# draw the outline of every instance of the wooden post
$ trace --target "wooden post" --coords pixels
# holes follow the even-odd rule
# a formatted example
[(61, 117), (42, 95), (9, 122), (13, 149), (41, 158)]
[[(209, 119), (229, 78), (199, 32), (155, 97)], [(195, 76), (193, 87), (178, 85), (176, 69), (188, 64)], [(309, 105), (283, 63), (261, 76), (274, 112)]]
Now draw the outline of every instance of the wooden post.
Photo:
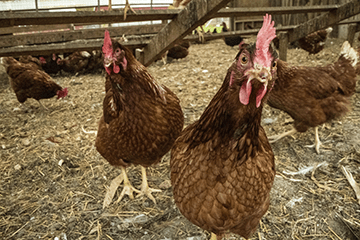
[(348, 30), (347, 41), (349, 42), (352, 47), (353, 45), (354, 39), (357, 28), (357, 24), (351, 24), (348, 26)]
[(177, 16), (169, 23), (155, 36), (151, 39), (149, 44), (144, 48), (145, 57), (143, 62), (144, 66), (148, 66), (165, 52), (172, 47), (175, 42), (182, 39), (190, 33), (197, 27), (205, 23), (212, 18), (214, 14), (227, 4), (231, 0), (192, 0), (183, 10), (179, 12)]
[(97, 11), (100, 11), (100, 0), (98, 0), (98, 7)]
[[(231, 30), (239, 30), (236, 28), (235, 21), (235, 17), (230, 17), (229, 20), (229, 26)], [(233, 8), (237, 6), (236, 5), (235, 0), (233, 0), (230, 2), (230, 6)]]
[(35, 0), (36, 12), (38, 12), (38, 0)]
[(287, 59), (287, 55), (288, 43), (289, 36), (287, 32), (282, 32), (278, 34), (279, 42), (279, 58), (284, 61), (288, 60)]

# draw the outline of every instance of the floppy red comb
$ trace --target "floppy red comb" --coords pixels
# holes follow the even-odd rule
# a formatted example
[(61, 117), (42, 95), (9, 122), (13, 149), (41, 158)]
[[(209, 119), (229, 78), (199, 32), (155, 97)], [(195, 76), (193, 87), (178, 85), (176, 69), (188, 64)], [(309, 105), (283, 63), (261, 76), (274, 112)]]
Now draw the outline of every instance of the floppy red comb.
[(263, 25), (259, 32), (258, 32), (256, 44), (256, 55), (255, 62), (261, 64), (266, 67), (270, 67), (271, 61), (271, 54), (268, 50), (271, 42), (276, 36), (276, 30), (274, 26), (274, 21), (271, 21), (271, 15), (265, 14), (267, 15), (263, 17), (264, 20)]
[(104, 44), (103, 45), (102, 50), (105, 55), (112, 52), (112, 44), (109, 32), (107, 31), (109, 30), (105, 30)]

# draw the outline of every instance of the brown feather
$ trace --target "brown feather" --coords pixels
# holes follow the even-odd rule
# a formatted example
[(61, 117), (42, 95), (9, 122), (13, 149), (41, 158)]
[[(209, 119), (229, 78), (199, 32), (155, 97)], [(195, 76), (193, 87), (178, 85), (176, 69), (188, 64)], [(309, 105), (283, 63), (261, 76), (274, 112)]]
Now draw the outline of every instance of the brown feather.
[(355, 69), (351, 65), (350, 61), (341, 56), (336, 63), (321, 67), (302, 67), (290, 66), (285, 62), (278, 60), (277, 77), (274, 88), (269, 95), (268, 104), (272, 107), (282, 110), (289, 114), (294, 120), (294, 126), (298, 132), (304, 132), (310, 127), (315, 127), (329, 121), (342, 116), (348, 111), (350, 103), (349, 98), (355, 91), (356, 80)]
[[(234, 63), (229, 69), (223, 84), (198, 121), (188, 126), (176, 141), (171, 152), (171, 179), (175, 202), (182, 214), (193, 223), (202, 228), (221, 236), (229, 231), (248, 238), (254, 233), (261, 218), (269, 208), (269, 193), (272, 186), (275, 174), (274, 163), (274, 156), (264, 130), (260, 124), (262, 105), (258, 108), (255, 106), (256, 94), (251, 93), (249, 105), (242, 105), (239, 101), (239, 94), (241, 82), (236, 82), (229, 86), (231, 72), (234, 71), (240, 53), (245, 50), (251, 53), (253, 58), (255, 46), (248, 47), (244, 43)], [(238, 72), (240, 76), (235, 79), (241, 79), (243, 72)], [(253, 86), (255, 93), (258, 86)]]
[(126, 70), (122, 68), (119, 74), (113, 73), (106, 75), (106, 94), (103, 106), (103, 116), (99, 123), (98, 134), (96, 140), (96, 147), (100, 154), (111, 164), (115, 166), (126, 166), (129, 164), (137, 164), (147, 167), (160, 161), (162, 156), (167, 153), (182, 130), (184, 121), (182, 110), (179, 104), (179, 100), (171, 90), (157, 83), (147, 71), (143, 65), (139, 63), (128, 49), (114, 40), (112, 41), (114, 52), (118, 47), (124, 51), (127, 62)]
[(37, 100), (43, 99), (50, 98), (54, 97), (58, 91), (62, 90), (62, 87), (55, 83), (49, 75), (43, 71), (39, 70), (31, 64), (26, 64), (18, 62), (14, 58), (10, 57), (5, 57), (4, 59), (7, 73), (11, 80), (10, 82), (19, 102), (21, 103), (25, 102), (27, 98), (33, 98)]

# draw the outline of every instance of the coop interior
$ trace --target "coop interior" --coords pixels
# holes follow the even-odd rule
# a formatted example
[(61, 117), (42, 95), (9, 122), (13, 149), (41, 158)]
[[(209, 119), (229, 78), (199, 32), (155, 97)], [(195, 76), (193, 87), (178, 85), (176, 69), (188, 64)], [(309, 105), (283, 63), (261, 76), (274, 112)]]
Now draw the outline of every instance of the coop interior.
[[(185, 121), (185, 127), (198, 120), (220, 87), (239, 50), (239, 43), (229, 45), (226, 41), (232, 38), (254, 43), (266, 14), (271, 15), (275, 25), (277, 38), (273, 42), (280, 59), (293, 66), (322, 67), (337, 61), (345, 40), (360, 55), (360, 0), (190, 0), (181, 8), (176, 0), (165, 0), (0, 0), (0, 58), (12, 57), (16, 59), (30, 55), (41, 61), (53, 62), (57, 67), (43, 64), (43, 68), (57, 84), (68, 89), (67, 96), (58, 100), (54, 98), (38, 101), (29, 98), (25, 103), (26, 107), (18, 102), (2, 58), (0, 67), (0, 239), (176, 239), (199, 240), (210, 239), (211, 233), (198, 227), (186, 219), (175, 206), (170, 179), (170, 151), (166, 154), (158, 164), (147, 168), (149, 185), (163, 191), (153, 194), (157, 204), (145, 197), (131, 199), (126, 196), (119, 202), (114, 203), (120, 192), (115, 192), (114, 201), (103, 203), (112, 181), (121, 173), (120, 169), (112, 166), (98, 153), (95, 144), (99, 121), (103, 114), (103, 102), (105, 95), (105, 71), (102, 53), (105, 31), (131, 51), (136, 58), (160, 84), (167, 86), (179, 98)], [(318, 126), (323, 145), (319, 153), (304, 145), (313, 143), (314, 131), (299, 132), (270, 144), (274, 153), (276, 174), (270, 197), (270, 206), (251, 239), (316, 239), (351, 240), (360, 239), (360, 64), (354, 93), (349, 99), (350, 109), (345, 116)], [(286, 113), (264, 104), (261, 123), (268, 137), (292, 129), (293, 119)], [(298, 43), (312, 33), (332, 28), (320, 50), (313, 52), (302, 49)], [(132, 165), (127, 168), (129, 179), (135, 187), (140, 186), (142, 173), (139, 166)], [(81, 63), (65, 62), (75, 55), (82, 59)], [(226, 239), (244, 239), (235, 234), (230, 234)], [(58, 61), (63, 61), (64, 65), (56, 65)]]

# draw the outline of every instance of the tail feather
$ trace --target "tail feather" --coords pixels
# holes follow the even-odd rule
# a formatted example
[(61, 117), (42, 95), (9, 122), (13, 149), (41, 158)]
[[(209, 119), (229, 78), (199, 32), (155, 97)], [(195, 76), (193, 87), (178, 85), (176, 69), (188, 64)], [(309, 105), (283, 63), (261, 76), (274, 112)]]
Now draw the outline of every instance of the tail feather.
[(348, 41), (345, 41), (342, 46), (341, 49), (341, 53), (339, 53), (347, 59), (350, 60), (352, 66), (355, 67), (357, 64), (359, 60), (359, 56), (357, 52), (351, 46)]

